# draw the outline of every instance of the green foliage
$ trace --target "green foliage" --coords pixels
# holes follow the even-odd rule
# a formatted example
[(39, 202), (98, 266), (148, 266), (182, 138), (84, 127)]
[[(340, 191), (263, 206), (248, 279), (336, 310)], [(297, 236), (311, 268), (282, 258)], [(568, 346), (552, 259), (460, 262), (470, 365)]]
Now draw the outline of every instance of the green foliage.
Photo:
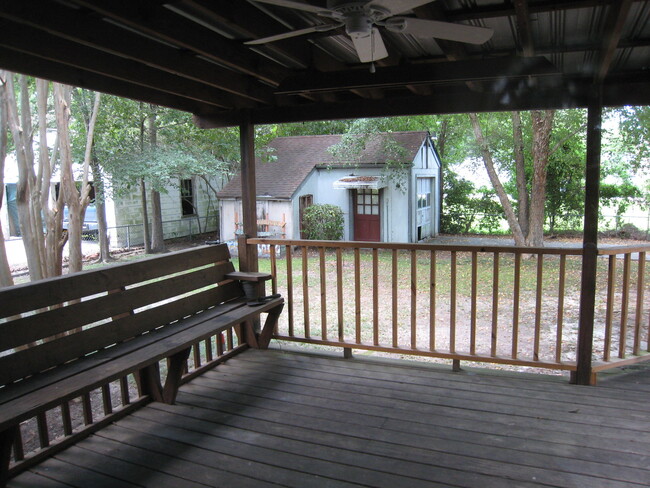
[(495, 191), (484, 187), (476, 189), (472, 182), (461, 177), (452, 171), (447, 170), (443, 182), (443, 210), (440, 224), (442, 233), (456, 234), (477, 233), (493, 233), (499, 230), (504, 217), (503, 209), (495, 198)]
[(404, 194), (407, 190), (407, 182), (412, 162), (410, 156), (404, 147), (389, 135), (393, 130), (392, 119), (381, 118), (379, 119), (360, 119), (353, 122), (348, 131), (342, 137), (340, 143), (332, 147), (330, 151), (336, 160), (340, 162), (358, 164), (365, 149), (370, 142), (379, 142), (384, 158), (382, 169), (382, 180), (393, 183), (396, 188)]
[(343, 235), (344, 218), (342, 209), (336, 205), (326, 204), (313, 204), (305, 209), (303, 220), (304, 232), (307, 239), (314, 240), (338, 240), (342, 239)]

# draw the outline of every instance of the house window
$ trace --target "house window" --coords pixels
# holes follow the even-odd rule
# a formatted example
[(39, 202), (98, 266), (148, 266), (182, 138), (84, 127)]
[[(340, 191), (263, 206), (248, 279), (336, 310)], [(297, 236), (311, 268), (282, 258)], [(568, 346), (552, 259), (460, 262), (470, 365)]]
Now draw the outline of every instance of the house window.
[(424, 177), (422, 178), (417, 178), (417, 241), (433, 236), (432, 201), (432, 195), (434, 178)]
[(357, 205), (356, 214), (359, 215), (379, 215), (379, 190), (373, 190), (357, 190), (356, 199), (356, 207)]
[(193, 180), (191, 179), (182, 179), (180, 187), (181, 201), (182, 216), (188, 216), (195, 215), (195, 200)]

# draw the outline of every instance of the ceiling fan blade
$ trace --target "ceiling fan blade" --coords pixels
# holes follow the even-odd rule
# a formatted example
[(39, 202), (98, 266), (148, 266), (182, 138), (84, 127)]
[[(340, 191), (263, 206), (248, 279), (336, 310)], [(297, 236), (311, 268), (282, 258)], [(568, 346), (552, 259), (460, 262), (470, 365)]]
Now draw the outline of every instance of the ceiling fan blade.
[(365, 63), (375, 61), (389, 56), (382, 38), (377, 28), (373, 28), (371, 35), (363, 37), (351, 37), (355, 48), (361, 62)]
[(367, 3), (366, 8), (376, 6), (386, 10), (392, 15), (397, 15), (411, 10), (434, 1), (435, 0), (372, 0)]
[(324, 8), (304, 3), (291, 0), (255, 0), (256, 2), (270, 4), (278, 6), (306, 11), (318, 14), (321, 14), (329, 12), (329, 10)]
[(493, 33), (492, 29), (467, 25), (429, 20), (407, 17), (393, 17), (385, 21), (385, 27), (391, 31), (415, 36), (425, 38), (435, 38), (473, 44), (482, 44), (488, 41), (492, 37)]
[(341, 27), (342, 24), (323, 24), (306, 28), (287, 32), (245, 42), (246, 45), (256, 45), (269, 43), (280, 40), (318, 32), (326, 32)]

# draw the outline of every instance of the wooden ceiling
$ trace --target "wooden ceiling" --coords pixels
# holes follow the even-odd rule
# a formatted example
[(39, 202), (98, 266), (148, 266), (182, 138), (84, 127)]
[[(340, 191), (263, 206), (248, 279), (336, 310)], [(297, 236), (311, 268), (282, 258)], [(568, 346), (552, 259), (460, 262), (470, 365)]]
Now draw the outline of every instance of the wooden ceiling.
[[(476, 45), (415, 37), (381, 30), (389, 56), (377, 62), (374, 74), (367, 63), (361, 63), (343, 27), (261, 45), (246, 45), (246, 41), (328, 22), (314, 13), (243, 0), (0, 0), (0, 67), (18, 72), (195, 113), (198, 124), (206, 127), (358, 117), (519, 109), (585, 107), (595, 93), (601, 93), (604, 105), (650, 105), (650, 0), (437, 0), (408, 12), (407, 16), (490, 28), (495, 32), (487, 43)], [(326, 7), (326, 1), (303, 0), (313, 6)]]

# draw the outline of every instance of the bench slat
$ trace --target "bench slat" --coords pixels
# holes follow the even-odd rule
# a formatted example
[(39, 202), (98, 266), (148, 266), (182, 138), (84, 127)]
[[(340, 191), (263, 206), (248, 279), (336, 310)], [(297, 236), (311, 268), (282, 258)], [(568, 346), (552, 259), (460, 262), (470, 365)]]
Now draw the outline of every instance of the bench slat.
[[(46, 389), (50, 386), (72, 376), (77, 375), (87, 370), (95, 368), (102, 364), (115, 358), (117, 353), (110, 348), (108, 348), (86, 357), (81, 361), (75, 361), (60, 367), (51, 369), (45, 372), (31, 377), (27, 380), (4, 386), (0, 391), (0, 406), (8, 402), (37, 390)], [(119, 345), (120, 354), (128, 354), (141, 348), (143, 343), (153, 339), (157, 340), (177, 333), (179, 329), (172, 327), (166, 327), (155, 331), (155, 335), (145, 335)], [(242, 300), (234, 300), (200, 313), (186, 319), (186, 326), (215, 318), (224, 313), (242, 306)]]
[(129, 343), (114, 349), (116, 356), (91, 368), (57, 382), (56, 389), (37, 390), (11, 401), (2, 403), (0, 414), (0, 432), (13, 423), (30, 418), (30, 413), (49, 409), (86, 391), (90, 391), (127, 373), (144, 367), (181, 351), (196, 342), (203, 340), (228, 327), (254, 318), (261, 312), (269, 311), (283, 306), (283, 298), (277, 298), (261, 306), (255, 307), (242, 306), (220, 313), (218, 309), (214, 315), (203, 320), (198, 316), (185, 322), (171, 332), (165, 328), (137, 338), (132, 341), (135, 348), (128, 351)]
[[(67, 305), (51, 310), (12, 321), (0, 326), (0, 352), (43, 339), (96, 322), (123, 314), (147, 305), (178, 296), (209, 285), (224, 281), (224, 275), (234, 271), (232, 263), (228, 261), (213, 266), (151, 283), (126, 290), (120, 290), (95, 298)], [(153, 324), (154, 327), (161, 324)]]
[(155, 327), (177, 320), (231, 299), (241, 296), (241, 289), (237, 283), (232, 282), (224, 286), (221, 286), (172, 302), (125, 317), (101, 326), (95, 327), (36, 346), (28, 348), (0, 358), (0, 384), (6, 384), (66, 362), (148, 331)]
[(229, 260), (230, 255), (226, 244), (211, 246), (205, 246), (140, 260), (135, 262), (110, 266), (96, 270), (84, 271), (66, 276), (47, 279), (32, 283), (3, 288), (0, 292), (0, 318), (10, 317), (29, 310), (37, 310), (52, 305), (85, 297), (167, 275), (206, 265)]

